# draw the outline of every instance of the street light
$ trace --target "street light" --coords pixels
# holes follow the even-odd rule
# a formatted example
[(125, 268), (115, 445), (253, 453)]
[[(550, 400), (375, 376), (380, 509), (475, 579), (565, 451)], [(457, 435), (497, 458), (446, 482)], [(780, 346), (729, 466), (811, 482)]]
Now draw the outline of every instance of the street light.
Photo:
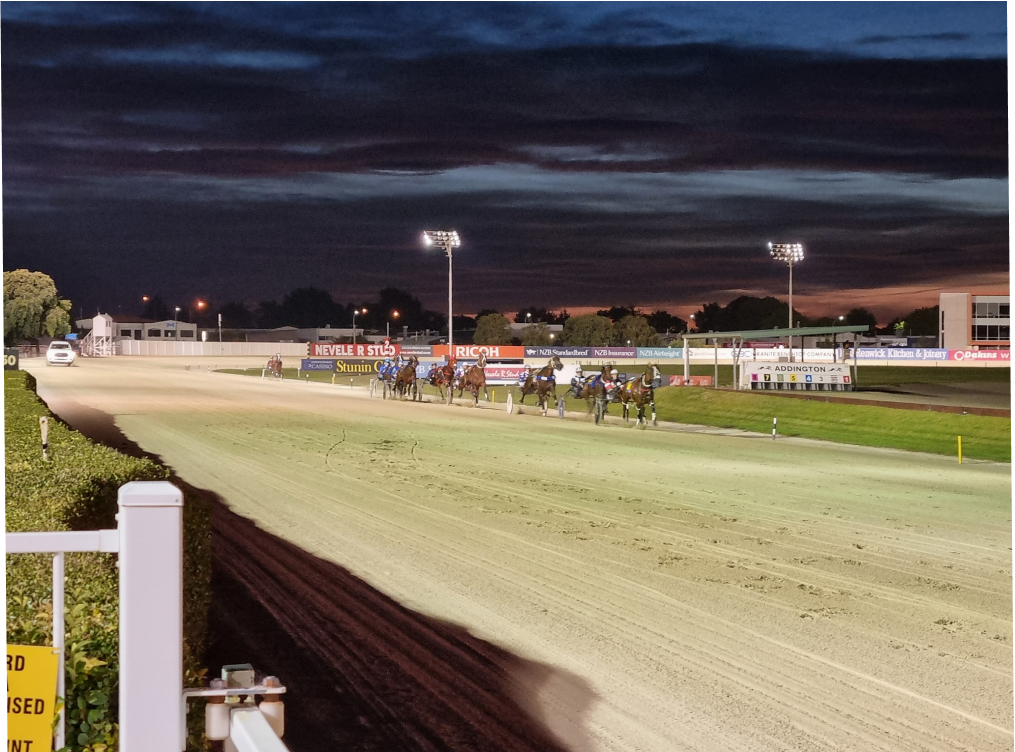
[(204, 309), (206, 305), (207, 305), (205, 301), (201, 300), (198, 300), (196, 304), (197, 308), (200, 309)]
[(790, 244), (769, 242), (768, 247), (771, 255), (775, 260), (787, 263), (789, 268), (789, 324), (790, 334), (788, 343), (790, 351), (792, 351), (792, 339), (793, 317), (792, 301), (793, 279), (793, 263), (803, 260), (803, 246), (799, 243)]
[(361, 309), (354, 309), (352, 319), (353, 317), (353, 344), (356, 345), (356, 319), (357, 315), (364, 314), (368, 312), (365, 307)]
[(390, 322), (391, 318), (395, 318), (395, 319), (399, 318), (400, 314), (397, 310), (393, 310), (390, 314), (387, 323), (386, 321), (387, 329), (387, 338), (390, 339)]
[(181, 310), (181, 306), (176, 306), (174, 310), (174, 321), (178, 321), (178, 316)]
[(454, 248), (460, 247), (461, 243), (457, 231), (423, 231), (423, 243), (428, 246), (435, 245), (440, 248), (446, 253), (449, 262), (448, 289), (448, 343), (449, 349), (453, 344), (453, 285), (452, 252)]

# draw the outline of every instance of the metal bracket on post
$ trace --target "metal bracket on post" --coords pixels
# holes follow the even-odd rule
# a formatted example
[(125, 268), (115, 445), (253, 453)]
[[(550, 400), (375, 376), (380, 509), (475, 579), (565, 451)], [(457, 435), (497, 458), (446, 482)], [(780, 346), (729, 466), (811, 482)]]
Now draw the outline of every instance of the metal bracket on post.
[(120, 651), (119, 706), (121, 752), (179, 752), (183, 747), (178, 716), (182, 684), (182, 492), (169, 482), (132, 482), (120, 487), (118, 496), (119, 510), (118, 517), (120, 568), (119, 598), (120, 602), (119, 646)]
[[(273, 686), (268, 683), (246, 687), (230, 687), (190, 688), (182, 690), (180, 710), (181, 738), (185, 743), (186, 733), (187, 701), (192, 698), (227, 698), (231, 697), (278, 696), (287, 692), (285, 686)], [(239, 735), (252, 737), (250, 741), (259, 745), (245, 749), (255, 749), (259, 752), (269, 752), (287, 750), (276, 732), (266, 720), (262, 719), (274, 742), (264, 734), (259, 724), (251, 717), (240, 718), (241, 713), (253, 711), (261, 715), (258, 707), (249, 705), (231, 708), (230, 731), (244, 729)], [(180, 749), (185, 749), (185, 744)]]

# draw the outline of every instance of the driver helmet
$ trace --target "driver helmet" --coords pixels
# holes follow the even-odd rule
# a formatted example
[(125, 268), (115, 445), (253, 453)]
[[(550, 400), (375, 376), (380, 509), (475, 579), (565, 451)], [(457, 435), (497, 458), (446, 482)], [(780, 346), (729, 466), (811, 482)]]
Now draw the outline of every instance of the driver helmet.
[(615, 377), (619, 374), (618, 373), (617, 369), (613, 369), (610, 371), (610, 375), (614, 377)]

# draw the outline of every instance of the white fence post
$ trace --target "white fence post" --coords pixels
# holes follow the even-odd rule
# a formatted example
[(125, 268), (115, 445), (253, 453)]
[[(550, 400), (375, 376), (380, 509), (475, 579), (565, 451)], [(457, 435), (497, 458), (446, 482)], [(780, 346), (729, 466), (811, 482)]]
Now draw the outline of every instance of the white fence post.
[(119, 703), (121, 752), (180, 752), (184, 747), (179, 716), (182, 685), (182, 492), (169, 483), (163, 482), (131, 482), (119, 488), (118, 503), (119, 556), (120, 576), (119, 594), (120, 608), (119, 638), (120, 660)]
[[(65, 621), (65, 592), (64, 588), (65, 580), (64, 552), (54, 552), (53, 561), (53, 647), (58, 650), (58, 662), (59, 670), (57, 682), (57, 696), (66, 702), (65, 679), (65, 636), (66, 632)], [(61, 707), (58, 718), (55, 733), (56, 749), (61, 749), (65, 744), (66, 722), (65, 723), (66, 712), (65, 707)]]

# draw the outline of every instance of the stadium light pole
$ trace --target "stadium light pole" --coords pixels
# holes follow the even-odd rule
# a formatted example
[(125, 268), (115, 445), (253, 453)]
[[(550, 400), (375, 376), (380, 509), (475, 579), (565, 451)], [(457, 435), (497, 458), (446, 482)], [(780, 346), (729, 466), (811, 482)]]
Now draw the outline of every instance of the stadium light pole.
[(787, 263), (789, 268), (789, 309), (788, 324), (790, 332), (788, 344), (791, 360), (792, 358), (792, 340), (793, 318), (792, 302), (793, 290), (793, 263), (803, 260), (803, 246), (799, 243), (790, 244), (769, 242), (768, 247), (770, 254), (775, 260)]
[(452, 257), (453, 249), (459, 247), (461, 243), (457, 231), (423, 231), (423, 241), (426, 246), (436, 246), (440, 248), (446, 253), (449, 263), (448, 276), (448, 345), (450, 349), (453, 344), (453, 278)]
[(387, 327), (387, 338), (390, 339), (390, 328), (391, 318), (395, 318), (395, 319), (399, 318), (400, 314), (398, 310), (394, 310), (390, 312), (388, 319), (386, 323)]
[(361, 309), (354, 309), (353, 314), (353, 330), (352, 334), (353, 338), (353, 344), (356, 345), (356, 317), (361, 314), (365, 314), (369, 311), (365, 308)]

